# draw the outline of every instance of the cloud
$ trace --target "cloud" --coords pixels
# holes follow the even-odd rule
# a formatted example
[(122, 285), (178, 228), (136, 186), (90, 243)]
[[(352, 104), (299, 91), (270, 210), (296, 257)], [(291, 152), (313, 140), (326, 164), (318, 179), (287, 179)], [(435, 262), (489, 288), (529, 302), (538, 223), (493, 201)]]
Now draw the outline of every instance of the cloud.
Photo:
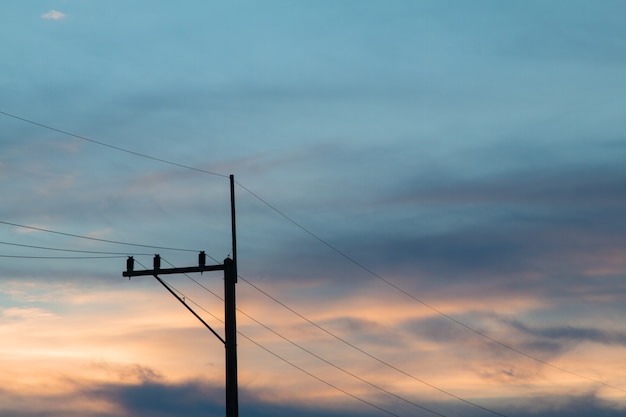
[[(3, 415), (48, 417), (57, 415), (95, 417), (114, 415), (122, 417), (130, 417), (185, 415), (190, 417), (224, 415), (224, 386), (200, 380), (189, 380), (178, 383), (171, 383), (155, 381), (143, 381), (136, 383), (107, 383), (83, 380), (63, 380), (63, 386), (68, 389), (51, 395), (26, 394), (4, 388), (0, 389), (0, 395), (13, 396), (21, 407), (9, 404), (0, 404), (0, 411)], [(521, 417), (567, 417), (581, 415), (614, 417), (624, 415), (619, 405), (603, 399), (593, 392), (573, 394), (528, 397), (525, 401), (509, 401), (509, 408), (515, 411), (515, 415)], [(259, 397), (257, 393), (244, 387), (239, 387), (241, 414), (259, 417), (299, 415), (305, 417), (327, 416), (332, 417), (342, 416), (347, 417), (381, 415), (373, 410), (349, 410), (317, 403), (313, 405), (293, 404), (268, 401)], [(464, 415), (470, 417), (483, 416), (484, 412), (477, 410), (470, 410), (460, 404), (447, 404), (429, 401), (427, 406), (437, 410), (443, 407), (457, 411), (453, 415)]]
[(3, 310), (0, 310), (0, 315), (6, 318), (15, 319), (38, 319), (55, 317), (55, 315), (51, 313), (41, 309), (37, 308), (23, 308), (14, 307), (10, 308), (7, 308)]
[(59, 11), (55, 10), (50, 10), (50, 11), (41, 15), (41, 18), (49, 20), (60, 20), (65, 18), (66, 16), (65, 14)]
[(517, 320), (511, 320), (509, 323), (515, 328), (526, 333), (542, 338), (576, 342), (588, 341), (602, 344), (626, 346), (626, 333), (617, 331), (608, 331), (601, 329), (583, 327), (567, 326), (558, 326), (541, 328), (528, 326)]
[(135, 363), (133, 364), (119, 364), (111, 363), (102, 359), (92, 361), (92, 365), (94, 369), (98, 369), (114, 375), (121, 381), (125, 382), (128, 381), (138, 381), (143, 383), (156, 382), (164, 380), (164, 376), (158, 371), (152, 368)]

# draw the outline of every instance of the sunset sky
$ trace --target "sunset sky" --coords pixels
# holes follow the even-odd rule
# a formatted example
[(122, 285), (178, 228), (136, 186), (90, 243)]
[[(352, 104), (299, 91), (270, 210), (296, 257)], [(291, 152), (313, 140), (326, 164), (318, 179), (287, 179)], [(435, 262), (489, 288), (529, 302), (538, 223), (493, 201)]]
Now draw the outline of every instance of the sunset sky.
[[(163, 267), (194, 266), (202, 249), (218, 263), (231, 256), (229, 175), (235, 175), (239, 276), (237, 287), (240, 416), (283, 416), (616, 417), (626, 412), (626, 1), (437, 1), (399, 0), (237, 1), (8, 0), (0, 13), (0, 415), (10, 417), (195, 417), (224, 415), (224, 346), (152, 277), (122, 278), (127, 256), (134, 255), (137, 269), (151, 268), (154, 253), (161, 254)], [(223, 335), (223, 278), (221, 272), (162, 276), (219, 334)]]

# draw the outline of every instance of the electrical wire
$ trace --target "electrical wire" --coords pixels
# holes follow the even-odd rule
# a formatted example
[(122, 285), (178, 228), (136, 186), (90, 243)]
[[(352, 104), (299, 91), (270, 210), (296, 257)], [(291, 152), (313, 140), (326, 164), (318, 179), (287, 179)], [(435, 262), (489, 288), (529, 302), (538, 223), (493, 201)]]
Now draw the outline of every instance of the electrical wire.
[(52, 230), (39, 227), (18, 224), (16, 223), (5, 221), (0, 220), (0, 224), (10, 225), (11, 226), (33, 230), (49, 233), (71, 237), (107, 243), (114, 244), (138, 247), (157, 249), (166, 250), (176, 251), (195, 252), (195, 253), (199, 252), (198, 250), (186, 249), (158, 246), (148, 245), (133, 243), (97, 238), (62, 232)]
[[(447, 417), (445, 415), (430, 409), (417, 403), (407, 399), (368, 381), (318, 355), (306, 348), (300, 345), (283, 335), (256, 319), (239, 308), (237, 308), (237, 311), (254, 322), (301, 350), (323, 362), (348, 375), (374, 388), (406, 403), (414, 406), (422, 410), (441, 417)], [(184, 272), (186, 277), (217, 298), (223, 301), (223, 298)], [(175, 266), (165, 259), (160, 258), (173, 267)]]
[[(184, 301), (188, 301), (197, 306), (216, 320), (224, 325), (224, 321), (220, 318), (204, 308), (193, 300), (188, 297), (183, 293), (167, 282), (167, 281), (163, 280), (167, 285), (181, 297), (182, 297)], [(210, 293), (219, 298), (223, 301), (223, 299), (213, 292), (207, 289)], [(140, 262), (136, 260), (137, 263), (145, 269), (149, 269)], [(173, 267), (175, 266), (166, 260), (162, 258), (161, 259)]]
[[(388, 280), (317, 235), (239, 182), (235, 181), (237, 185), (288, 221), (345, 259), (392, 288), (417, 302), (441, 316), (453, 322), (471, 332), (487, 340), (527, 358), (573, 376), (593, 382), (625, 393), (626, 390), (607, 383), (568, 370), (536, 357), (498, 340), (449, 315), (420, 299), (401, 287)], [(0, 110), (0, 114), (34, 125), (95, 144), (155, 161), (207, 174), (225, 178), (229, 178), (229, 176), (151, 156), (88, 138), (41, 123), (37, 122)], [(111, 241), (93, 238), (88, 238), (105, 242), (161, 249), (178, 250), (182, 249), (165, 248)], [(68, 234), (64, 234), (69, 236), (87, 238), (87, 237)], [(47, 231), (46, 230), (29, 227), (33, 229)], [(7, 222), (0, 221), (0, 223), (11, 224)]]
[(66, 252), (75, 253), (87, 253), (91, 254), (112, 255), (135, 256), (150, 256), (153, 254), (143, 253), (138, 253), (116, 252), (96, 251), (84, 250), (68, 249), (56, 248), (41, 246), (30, 245), (8, 242), (0, 241), (0, 244), (5, 245), (35, 249), (40, 249), (45, 250)]
[(385, 366), (390, 368), (418, 382), (428, 386), (444, 394), (474, 407), (498, 416), (505, 417), (507, 416), (499, 412), (495, 411), (463, 398), (439, 387), (413, 375), (381, 359), (359, 347), (332, 332), (303, 315), (261, 289), (244, 278), (240, 276), (239, 278), (272, 300), (315, 327), (344, 344)]
[(441, 417), (447, 417), (447, 416), (417, 403), (394, 393), (361, 377), (330, 361), (320, 356), (308, 349), (295, 342), (254, 318), (240, 309), (237, 309), (238, 312), (259, 325), (287, 342), (321, 361), (345, 374), (366, 384), (373, 388), (391, 396), (408, 404), (416, 407), (422, 410)]
[[(300, 345), (256, 319), (237, 307), (238, 312), (250, 319), (267, 330), (273, 333), (289, 343), (321, 361), (350, 376), (404, 402), (431, 413), (442, 417), (446, 416), (405, 398), (391, 392), (377, 385), (370, 382), (318, 355), (306, 348)], [(300, 314), (296, 313), (297, 315), (341, 341), (374, 359), (383, 364), (408, 376), (410, 375), (387, 363), (365, 352), (336, 335), (314, 323)], [(443, 393), (463, 402), (470, 405), (503, 417), (507, 417), (505, 414), (498, 413), (447, 392), (438, 388), (433, 385), (419, 379), (416, 380), (438, 390)], [(185, 273), (183, 275), (217, 298), (223, 301), (223, 298), (189, 275)], [(239, 275), (238, 277), (255, 288), (256, 287)], [(161, 257), (162, 260), (171, 266), (175, 267), (172, 263)], [(213, 259), (210, 255), (206, 255)]]
[(261, 345), (246, 335), (239, 332), (240, 335), (252, 343), (274, 356), (298, 370), (321, 382), (334, 389), (359, 401), (388, 414), (393, 416), (400, 417), (400, 416), (390, 411), (376, 405), (355, 395), (350, 393), (343, 389), (332, 384), (325, 380), (298, 366), (293, 363)]
[(29, 259), (44, 259), (51, 260), (55, 259), (60, 260), (69, 260), (90, 259), (107, 259), (120, 258), (124, 258), (127, 256), (40, 256), (18, 255), (0, 255), (0, 258), (6, 258)]
[(79, 139), (112, 149), (147, 159), (163, 163), (178, 167), (225, 178), (229, 178), (229, 176), (222, 174), (202, 169), (197, 168), (163, 159), (127, 149), (102, 142), (66, 131), (41, 123), (12, 114), (0, 110), (0, 114), (28, 123), (40, 127), (59, 133)]
[[(599, 380), (582, 375), (558, 366), (536, 357), (510, 345), (492, 337), (440, 310), (419, 298), (385, 278), (314, 233), (265, 200), (255, 193), (236, 181), (239, 186), (282, 217), (351, 263), (395, 290), (415, 301), (439, 315), (449, 320), (471, 332), (489, 341), (529, 359), (567, 374), (617, 390), (622, 392), (626, 392), (626, 390)], [(300, 315), (289, 308), (283, 304), (283, 306)]]
[[(102, 142), (69, 132), (47, 125), (17, 116), (0, 110), (0, 114), (53, 131), (119, 151), (127, 153), (144, 158), (171, 165), (225, 178), (229, 178), (229, 176), (169, 161)], [(128, 243), (95, 238), (59, 232), (41, 228), (20, 225), (8, 222), (0, 221), (0, 223), (12, 225), (18, 227), (25, 227), (30, 229), (59, 234), (74, 237), (100, 241), (109, 243), (122, 244), (133, 246), (148, 247), (152, 248), (174, 250), (173, 248), (168, 248), (135, 244), (128, 244)], [(380, 410), (388, 414), (399, 417), (395, 414), (347, 392), (319, 378), (296, 366), (297, 368), (324, 383), (354, 398)], [(40, 257), (48, 259), (60, 259), (61, 257)], [(63, 257), (69, 259), (75, 259), (79, 257)], [(257, 343), (244, 336), (252, 342), (258, 345)], [(277, 355), (268, 350), (271, 354)]]
[[(542, 360), (504, 343), (497, 340), (469, 326), (442, 312), (438, 313), (471, 331), (501, 346), (513, 351), (522, 356), (567, 374), (614, 389), (622, 392), (626, 392), (626, 390), (597, 379), (591, 378), (565, 369), (546, 361)], [(343, 339), (335, 335), (331, 332), (306, 317), (261, 289), (244, 278), (239, 277), (244, 281), (272, 300), (285, 308), (317, 328), (379, 362), (396, 370), (413, 379), (430, 386), (440, 391), (445, 392), (445, 391), (401, 370), (390, 364), (379, 359), (358, 347)], [(458, 398), (462, 401), (468, 401), (461, 398)], [(455, 394), (448, 394), (453, 396)]]
[[(172, 295), (183, 305), (215, 336), (226, 346), (226, 341), (199, 315), (188, 305), (183, 294), (182, 297), (177, 294), (177, 290), (175, 291), (171, 285), (164, 280), (159, 277), (158, 274), (153, 274), (154, 278)], [(147, 269), (142, 263), (137, 261), (137, 263)]]
[[(395, 417), (401, 417), (401, 416), (349, 392), (319, 377), (270, 350), (246, 335), (240, 331), (237, 331), (238, 334), (255, 345), (298, 370), (334, 389), (352, 398), (378, 410)], [(218, 320), (224, 324), (223, 320), (219, 319), (193, 300), (188, 297), (182, 292), (167, 282), (159, 278), (159, 280), (164, 286), (169, 287), (170, 291), (174, 291), (179, 294), (183, 300), (188, 301)], [(437, 413), (438, 416), (447, 417), (445, 416)], [(143, 267), (147, 269), (144, 265), (138, 262)], [(173, 266), (171, 263), (164, 260), (164, 261)], [(220, 336), (214, 333), (218, 337)]]

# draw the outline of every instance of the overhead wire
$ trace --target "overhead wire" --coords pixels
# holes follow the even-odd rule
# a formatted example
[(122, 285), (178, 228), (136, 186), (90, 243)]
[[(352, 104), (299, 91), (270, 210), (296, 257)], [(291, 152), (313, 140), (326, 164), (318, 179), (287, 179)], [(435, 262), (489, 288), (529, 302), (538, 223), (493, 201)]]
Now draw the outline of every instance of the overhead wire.
[[(313, 238), (327, 247), (351, 263), (389, 286), (395, 290), (415, 301), (439, 315), (449, 320), (471, 332), (500, 346), (541, 364), (552, 368), (564, 373), (617, 390), (622, 392), (626, 392), (626, 390), (600, 380), (588, 377), (566, 369), (527, 353), (517, 348), (492, 337), (485, 333), (438, 309), (430, 304), (415, 296), (408, 291), (395, 284), (374, 271), (328, 242), (317, 235), (299, 223), (270, 203), (240, 183), (236, 181), (239, 186), (268, 207)], [(293, 309), (289, 309), (295, 313)]]
[[(166, 281), (162, 280), (165, 283), (173, 290), (182, 297), (184, 301), (189, 301), (195, 305), (200, 308), (206, 313), (219, 322), (224, 324), (224, 321), (216, 315), (215, 315), (197, 303), (173, 286)], [(137, 260), (134, 261), (145, 269), (149, 269), (143, 264)], [(160, 258), (164, 261), (174, 267), (172, 264), (163, 258)], [(219, 296), (212, 292), (211, 293), (215, 296), (219, 298)]]
[(149, 245), (111, 240), (86, 236), (52, 230), (34, 226), (24, 225), (6, 221), (0, 220), (0, 224), (10, 225), (11, 226), (33, 230), (70, 237), (83, 239), (113, 244), (129, 246), (175, 251), (198, 252), (197, 250), (169, 247)]
[[(496, 339), (478, 330), (429, 304), (397, 285), (382, 276), (320, 237), (257, 194), (236, 180), (237, 185), (269, 208), (319, 242), (372, 276), (380, 280), (392, 288), (428, 308), (434, 312), (481, 337), (527, 358), (560, 371), (625, 393), (626, 390), (599, 380), (576, 373), (543, 360)], [(41, 123), (0, 110), (0, 114), (37, 126), (102, 146), (151, 160), (211, 175), (227, 178), (230, 176), (166, 160), (112, 145), (69, 132)], [(89, 238), (111, 243), (122, 243), (103, 239)], [(130, 245), (166, 249), (158, 247), (128, 244)], [(70, 236), (81, 237), (76, 235), (66, 234)], [(7, 222), (0, 221), (0, 223), (11, 224)]]
[(6, 258), (29, 259), (44, 259), (51, 260), (55, 259), (62, 260), (70, 260), (91, 259), (108, 259), (119, 258), (123, 258), (126, 256), (42, 256), (20, 255), (0, 255), (0, 258)]
[[(254, 322), (296, 347), (310, 355), (340, 371), (372, 387), (406, 403), (414, 406), (422, 410), (441, 417), (446, 417), (445, 415), (421, 405), (413, 401), (409, 400), (371, 382), (366, 380), (351, 372), (314, 353), (310, 350), (293, 341), (285, 336), (266, 325), (239, 308), (237, 308), (237, 311)], [(223, 298), (189, 275), (184, 273), (186, 277), (217, 298), (223, 301)], [(175, 266), (172, 263), (161, 257), (161, 259), (173, 267)]]
[(406, 398), (390, 391), (361, 377), (350, 371), (324, 358), (290, 339), (268, 326), (253, 317), (240, 309), (237, 309), (237, 311), (259, 325), (287, 342), (321, 361), (345, 374), (366, 384), (373, 388), (393, 397), (408, 404), (427, 412), (442, 417), (447, 417), (445, 415)]
[[(352, 398), (378, 410), (394, 417), (401, 417), (401, 416), (373, 403), (347, 391), (310, 372), (288, 360), (262, 345), (238, 330), (237, 333), (258, 347), (269, 353), (287, 364), (332, 388)], [(209, 314), (222, 323), (225, 322), (209, 312), (203, 307), (187, 296), (182, 292), (164, 280), (155, 275), (155, 278), (170, 290), (170, 292), (174, 291), (181, 295), (183, 301), (188, 301)], [(211, 329), (211, 330), (221, 341), (223, 339)], [(170, 262), (162, 258), (161, 259), (174, 267)], [(446, 417), (446, 416), (438, 413), (436, 414), (442, 417)], [(139, 262), (137, 263), (148, 269)], [(186, 273), (183, 275), (190, 277)], [(199, 318), (195, 312), (194, 315)], [(214, 295), (218, 296), (211, 291), (210, 291)]]
[[(478, 407), (494, 414), (504, 416), (503, 414), (496, 412), (464, 399), (433, 385), (402, 370), (389, 363), (384, 361), (331, 332), (296, 311), (249, 281), (243, 277), (238, 276), (245, 282), (272, 300), (321, 330), (347, 345), (373, 359), (419, 382), (429, 386), (468, 404)], [(114, 255), (124, 255), (122, 256), (36, 256), (14, 255), (0, 255), (0, 257), (5, 258), (40, 259), (96, 259), (119, 258), (126, 257), (130, 253), (96, 251), (76, 250), (45, 247), (40, 246), (19, 244), (7, 242), (0, 242), (0, 244), (39, 249), (83, 253), (90, 253)], [(364, 382), (404, 401), (421, 408), (420, 405), (398, 396), (359, 377), (341, 368), (292, 341), (285, 338), (288, 342), (323, 361), (328, 364)], [(96, 239), (89, 237), (81, 236), (39, 228), (31, 227), (8, 222), (0, 221), (2, 223), (54, 233), (90, 239)], [(243, 311), (238, 310), (244, 315), (263, 327), (283, 338), (283, 336), (252, 317)], [(110, 243), (116, 243), (162, 249), (174, 249), (148, 245), (131, 244), (126, 242), (106, 241)], [(192, 277), (187, 277), (220, 299), (219, 295), (215, 294)], [(152, 255), (143, 253), (133, 255)], [(217, 263), (216, 259), (209, 255)], [(437, 412), (427, 409), (427, 411)]]
[(285, 308), (305, 321), (337, 340), (383, 365), (400, 373), (405, 376), (425, 385), (466, 404), (498, 416), (506, 417), (506, 415), (468, 400), (415, 376), (388, 362), (381, 359), (350, 342), (311, 320), (279, 300), (244, 278), (240, 276), (240, 279), (248, 284), (272, 300)]
[[(160, 284), (184, 306), (186, 307), (189, 312), (190, 312), (215, 336), (226, 346), (226, 341), (199, 315), (188, 305), (185, 299), (184, 294), (182, 297), (177, 294), (178, 291), (174, 289), (166, 281), (162, 279), (155, 273), (153, 276)], [(147, 269), (141, 262), (137, 261), (137, 263)]]
[(67, 249), (63, 248), (55, 248), (51, 247), (41, 246), (22, 244), (10, 242), (0, 241), (0, 244), (4, 245), (34, 249), (76, 253), (100, 254), (103, 255), (123, 255), (123, 257), (131, 255), (134, 256), (148, 256), (153, 255), (146, 253), (139, 253), (117, 252), (98, 251), (88, 250)]
[[(442, 414), (396, 394), (386, 389), (368, 381), (322, 357), (295, 342), (266, 325), (237, 307), (238, 312), (250, 319), (267, 330), (310, 355), (344, 373), (374, 388), (406, 403), (414, 406), (423, 410), (442, 417), (447, 417)], [(380, 363), (400, 372), (432, 388), (436, 389), (442, 393), (472, 406), (502, 417), (507, 417), (507, 416), (457, 396), (409, 374), (385, 362), (366, 352), (336, 335), (328, 330), (314, 323), (307, 318), (290, 309), (293, 312), (305, 320), (342, 342), (374, 359)], [(223, 301), (223, 298), (189, 275), (185, 273), (183, 275), (217, 298)], [(238, 277), (259, 291), (264, 292), (256, 287), (240, 275)], [(161, 257), (163, 261), (174, 267), (172, 263)], [(210, 259), (215, 259), (209, 255)]]
[(73, 133), (22, 117), (0, 110), (0, 114), (40, 127), (95, 144), (112, 149), (126, 153), (143, 158), (163, 163), (182, 168), (220, 177), (229, 178), (227, 175), (225, 175), (211, 171), (190, 166), (174, 162), (163, 159), (117, 146), (109, 144), (79, 135)]
[(272, 351), (268, 349), (244, 334), (238, 333), (243, 337), (260, 348), (288, 364), (298, 370), (334, 389), (361, 402), (388, 414), (393, 416), (400, 417), (399, 415), (392, 412), (374, 404), (351, 393), (325, 380), (302, 368)]

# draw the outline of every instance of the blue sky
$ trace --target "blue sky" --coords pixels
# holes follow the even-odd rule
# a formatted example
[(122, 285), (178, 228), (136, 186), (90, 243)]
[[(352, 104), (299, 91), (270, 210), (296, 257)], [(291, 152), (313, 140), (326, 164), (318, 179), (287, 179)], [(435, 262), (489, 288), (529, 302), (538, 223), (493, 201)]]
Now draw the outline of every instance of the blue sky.
[[(0, 362), (0, 412), (12, 416), (125, 416), (223, 415), (223, 347), (152, 278), (121, 278), (127, 254), (149, 268), (154, 252), (174, 266), (194, 265), (199, 249), (220, 261), (230, 255), (228, 174), (236, 175), (239, 261), (238, 308), (241, 415), (369, 416), (398, 415), (546, 417), (623, 415), (626, 405), (624, 305), (626, 260), (626, 138), (626, 41), (625, 2), (543, 1), (401, 1), (131, 2), (84, 0), (5, 2), (0, 17), (0, 184), (4, 200), (0, 208)], [(222, 277), (211, 273), (195, 277), (173, 276), (166, 278), (222, 334)], [(118, 258), (57, 259), (92, 255)]]

